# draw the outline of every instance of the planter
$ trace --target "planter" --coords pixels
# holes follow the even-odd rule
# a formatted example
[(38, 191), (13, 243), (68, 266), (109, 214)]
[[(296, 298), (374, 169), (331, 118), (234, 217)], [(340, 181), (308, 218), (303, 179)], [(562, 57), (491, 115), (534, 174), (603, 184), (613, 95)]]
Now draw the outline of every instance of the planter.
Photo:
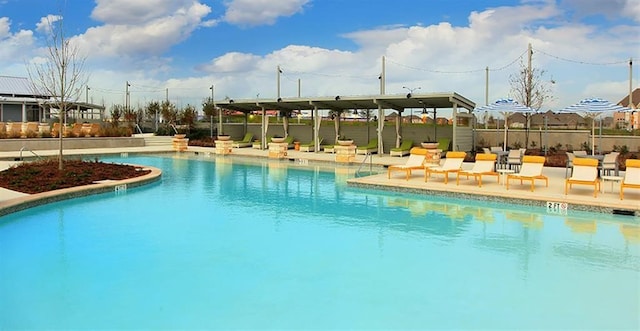
[(174, 138), (180, 139), (184, 139), (186, 136), (186, 134), (174, 134)]
[(218, 134), (217, 139), (221, 141), (225, 141), (230, 140), (231, 136), (229, 135), (219, 135)]
[(272, 137), (271, 140), (273, 143), (282, 143), (284, 142), (286, 138), (280, 137)]
[(353, 144), (353, 140), (338, 140), (338, 145), (345, 146), (349, 146)]
[(421, 145), (423, 148), (428, 149), (437, 149), (439, 143), (435, 142), (422, 142)]

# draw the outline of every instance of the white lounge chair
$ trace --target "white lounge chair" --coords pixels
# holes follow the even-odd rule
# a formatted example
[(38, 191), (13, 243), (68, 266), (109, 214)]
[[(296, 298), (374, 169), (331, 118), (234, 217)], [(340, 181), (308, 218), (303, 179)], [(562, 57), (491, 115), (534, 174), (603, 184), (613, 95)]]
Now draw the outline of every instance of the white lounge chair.
[(423, 169), (426, 158), (428, 151), (422, 148), (415, 147), (410, 150), (410, 154), (408, 158), (406, 163), (402, 165), (390, 165), (388, 168), (388, 178), (390, 178), (391, 172), (399, 170), (406, 172), (406, 180), (408, 180), (411, 175), (412, 170)]
[(594, 197), (597, 197), (597, 193), (600, 188), (600, 183), (598, 177), (598, 159), (582, 158), (575, 158), (573, 162), (573, 169), (572, 176), (565, 180), (565, 195), (568, 194), (568, 190), (572, 188), (572, 185), (576, 184), (585, 185), (594, 185)]
[(475, 162), (471, 170), (462, 170), (457, 172), (456, 185), (459, 185), (460, 177), (465, 176), (469, 179), (469, 176), (473, 176), (478, 183), (479, 187), (482, 187), (482, 176), (487, 175), (496, 176), (499, 184), (499, 174), (495, 170), (495, 165), (497, 158), (497, 154), (488, 154), (476, 154)]
[(544, 166), (545, 158), (544, 156), (524, 156), (521, 168), (519, 173), (511, 174), (507, 175), (506, 181), (506, 189), (509, 190), (509, 183), (511, 179), (515, 179), (520, 180), (521, 186), (525, 180), (531, 182), (531, 186), (530, 190), (533, 192), (535, 187), (534, 183), (536, 179), (543, 180), (545, 181), (546, 187), (548, 187), (548, 177), (541, 174)]
[(631, 188), (640, 189), (640, 160), (636, 159), (627, 159), (625, 163), (626, 167), (625, 176), (621, 182), (620, 193), (620, 199), (623, 200), (624, 196), (623, 192), (624, 188)]
[(444, 183), (447, 184), (448, 180), (449, 173), (455, 173), (460, 171), (463, 162), (467, 152), (447, 152), (445, 160), (442, 166), (431, 167), (427, 167), (425, 173), (425, 181), (426, 183), (432, 174), (444, 174)]

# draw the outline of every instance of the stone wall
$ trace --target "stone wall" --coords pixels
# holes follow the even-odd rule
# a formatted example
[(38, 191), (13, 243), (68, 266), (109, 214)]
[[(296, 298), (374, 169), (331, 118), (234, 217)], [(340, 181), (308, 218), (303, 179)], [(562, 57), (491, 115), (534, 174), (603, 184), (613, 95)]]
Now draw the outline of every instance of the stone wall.
[[(89, 138), (64, 138), (63, 143), (63, 149), (107, 148), (122, 147), (144, 147), (145, 143), (143, 138), (133, 137), (93, 137)], [(0, 151), (4, 152), (13, 151), (18, 151), (23, 148), (34, 151), (37, 150), (59, 150), (59, 138), (22, 138), (20, 139), (0, 139)]]

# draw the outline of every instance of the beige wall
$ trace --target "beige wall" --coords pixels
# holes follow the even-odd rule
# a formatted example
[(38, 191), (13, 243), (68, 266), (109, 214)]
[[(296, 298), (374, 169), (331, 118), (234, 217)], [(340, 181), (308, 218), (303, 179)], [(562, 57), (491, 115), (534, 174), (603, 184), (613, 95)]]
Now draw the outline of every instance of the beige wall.
[[(143, 147), (145, 143), (143, 138), (129, 137), (95, 137), (93, 138), (65, 138), (63, 142), (63, 149), (105, 148), (124, 147)], [(24, 138), (22, 139), (0, 139), (0, 151), (19, 151), (23, 148), (34, 151), (39, 150), (55, 150), (59, 149), (59, 138)]]
[[(532, 130), (529, 133), (529, 144), (528, 148), (531, 148), (531, 142), (535, 141), (537, 149), (546, 144), (550, 147), (554, 147), (558, 144), (562, 144), (562, 149), (567, 149), (567, 145), (573, 149), (580, 149), (583, 143), (591, 144), (591, 131), (587, 130), (550, 130), (546, 131)], [(614, 145), (620, 146), (626, 145), (630, 151), (640, 151), (640, 136), (600, 136), (596, 133), (595, 140), (596, 150), (611, 151)], [(476, 145), (483, 147), (502, 145), (504, 138), (504, 130), (484, 129), (478, 129), (476, 135), (477, 140)], [(512, 148), (517, 141), (524, 147), (526, 135), (524, 130), (514, 130), (512, 129), (508, 131), (508, 146)]]

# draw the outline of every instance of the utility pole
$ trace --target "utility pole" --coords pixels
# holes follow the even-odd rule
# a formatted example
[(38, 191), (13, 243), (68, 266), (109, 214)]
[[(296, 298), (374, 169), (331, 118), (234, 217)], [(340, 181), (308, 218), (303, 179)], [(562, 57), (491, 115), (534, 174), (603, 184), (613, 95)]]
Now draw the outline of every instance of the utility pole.
[[(378, 128), (377, 132), (378, 140), (378, 155), (383, 155), (384, 153), (383, 138), (382, 134), (384, 127), (384, 110), (380, 104), (378, 107)], [(385, 69), (385, 56), (382, 56), (382, 64), (381, 62), (382, 70), (380, 76), (378, 77), (380, 81), (380, 95), (385, 95), (385, 74), (386, 76)]]
[(280, 76), (282, 72), (282, 71), (279, 64), (277, 67), (277, 99), (280, 99)]
[(625, 117), (629, 117), (624, 119), (628, 124), (626, 129), (630, 131), (635, 128), (636, 123), (634, 121), (635, 117), (634, 119), (633, 113), (635, 109), (635, 105), (633, 102), (633, 85), (632, 64), (633, 66), (632, 58), (630, 58), (629, 61), (629, 99), (628, 108), (632, 109), (632, 111), (630, 112), (626, 112)]
[(88, 103), (89, 98), (88, 97), (89, 92), (90, 88), (87, 84), (86, 86), (85, 102), (86, 103)]
[(526, 76), (526, 87), (525, 94), (526, 92), (525, 100), (525, 104), (527, 107), (531, 107), (532, 82), (532, 53), (533, 55), (531, 43), (529, 43), (528, 46), (528, 52), (527, 50), (528, 58), (528, 62)]
[[(489, 101), (489, 69), (488, 65), (485, 69), (485, 105), (488, 105)], [(485, 111), (484, 116), (484, 128), (487, 129), (488, 127), (488, 111)]]
[(131, 86), (129, 82), (127, 81), (126, 80), (125, 97), (125, 109), (128, 110), (129, 108), (130, 98), (129, 91), (129, 87)]

